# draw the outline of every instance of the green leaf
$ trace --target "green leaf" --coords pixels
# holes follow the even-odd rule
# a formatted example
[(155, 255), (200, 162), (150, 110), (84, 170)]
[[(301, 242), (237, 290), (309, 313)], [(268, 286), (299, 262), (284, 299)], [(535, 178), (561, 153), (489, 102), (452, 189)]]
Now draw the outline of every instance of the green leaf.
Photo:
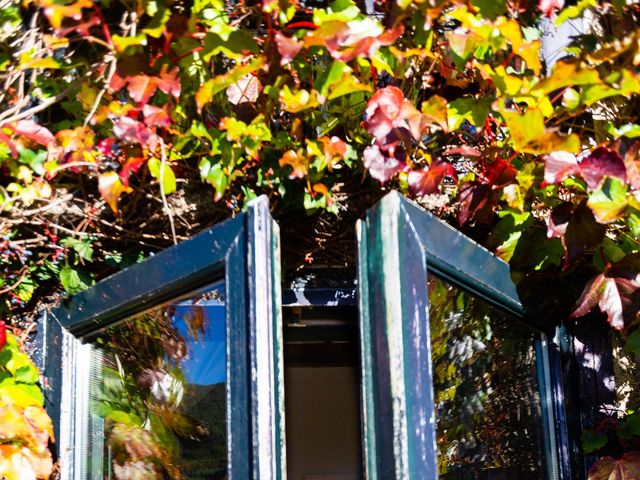
[(581, 442), (584, 453), (587, 454), (593, 453), (606, 445), (608, 441), (608, 437), (605, 435), (600, 433), (593, 430), (585, 430), (581, 436)]
[(561, 25), (568, 19), (574, 19), (579, 17), (583, 15), (584, 11), (589, 8), (596, 7), (597, 3), (597, 0), (580, 0), (577, 4), (563, 9), (558, 15), (555, 21), (556, 27)]
[(44, 401), (43, 395), (40, 389), (37, 385), (25, 384), (22, 383), (18, 384), (14, 384), (3, 382), (0, 386), (0, 398), (6, 395), (16, 405), (21, 407), (34, 406), (42, 406)]
[(170, 166), (165, 161), (164, 165), (158, 158), (153, 158), (148, 161), (148, 167), (151, 175), (159, 181), (163, 192), (167, 195), (173, 193), (176, 189), (176, 178), (174, 173)]
[(66, 292), (70, 294), (75, 294), (90, 287), (94, 282), (92, 275), (84, 269), (80, 267), (75, 268), (68, 265), (65, 265), (60, 271), (59, 277), (62, 285)]
[(71, 237), (65, 238), (62, 243), (68, 248), (72, 248), (78, 255), (81, 258), (88, 261), (92, 261), (94, 251), (91, 245), (92, 238), (85, 237), (81, 239), (77, 239)]
[(636, 330), (629, 335), (625, 344), (624, 349), (625, 353), (632, 353), (636, 355), (640, 355), (640, 330)]
[(599, 223), (610, 223), (620, 218), (624, 213), (627, 207), (627, 186), (618, 179), (607, 177), (604, 181), (601, 187), (591, 194), (587, 203)]
[(608, 122), (605, 126), (605, 131), (614, 137), (614, 138), (618, 138), (624, 136), (628, 138), (635, 138), (640, 137), (640, 125), (629, 123), (616, 128), (612, 122)]
[(634, 436), (640, 436), (640, 413), (636, 413), (627, 416), (625, 420), (622, 424), (618, 426), (617, 432), (618, 436), (624, 439), (629, 439)]
[(480, 99), (470, 98), (463, 98), (457, 99), (449, 103), (447, 113), (449, 130), (457, 130), (465, 119), (477, 127), (482, 128), (488, 115), (491, 104), (493, 100), (491, 97), (484, 97)]

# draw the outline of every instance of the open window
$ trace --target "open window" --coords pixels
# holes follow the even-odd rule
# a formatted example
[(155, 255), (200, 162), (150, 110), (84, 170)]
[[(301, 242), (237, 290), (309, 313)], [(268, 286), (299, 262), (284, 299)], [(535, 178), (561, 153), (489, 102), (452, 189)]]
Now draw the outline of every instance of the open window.
[(549, 479), (568, 478), (559, 466), (556, 415), (560, 407), (555, 399), (548, 354), (547, 336), (536, 321), (525, 312), (510, 276), (508, 265), (474, 242), (395, 192), (386, 197), (358, 224), (360, 323), (361, 338), (364, 460), (367, 480), (409, 479)]
[(261, 198), (251, 203), (247, 212), (204, 231), (193, 238), (122, 271), (70, 299), (48, 318), (45, 373), (50, 382), (49, 409), (59, 426), (57, 434), (63, 479), (149, 478), (144, 474), (152, 471), (161, 478), (278, 480), (285, 477), (282, 344), (278, 228), (269, 215), (267, 199)]

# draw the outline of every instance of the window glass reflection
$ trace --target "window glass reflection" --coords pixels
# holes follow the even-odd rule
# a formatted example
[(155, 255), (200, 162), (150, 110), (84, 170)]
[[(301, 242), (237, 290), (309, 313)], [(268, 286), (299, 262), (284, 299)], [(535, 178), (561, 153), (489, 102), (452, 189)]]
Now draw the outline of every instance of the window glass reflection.
[(218, 480), (227, 479), (226, 372), (226, 343), (224, 293), (224, 284), (216, 284), (184, 299), (168, 303), (134, 316), (102, 333), (93, 340), (89, 386), (90, 401), (86, 419), (87, 442), (83, 478), (99, 479), (197, 479)]
[(544, 455), (544, 435), (542, 411), (538, 380), (536, 345), (541, 336), (480, 299), (433, 276), (428, 276), (431, 332), (439, 472), (442, 479), (547, 479)]

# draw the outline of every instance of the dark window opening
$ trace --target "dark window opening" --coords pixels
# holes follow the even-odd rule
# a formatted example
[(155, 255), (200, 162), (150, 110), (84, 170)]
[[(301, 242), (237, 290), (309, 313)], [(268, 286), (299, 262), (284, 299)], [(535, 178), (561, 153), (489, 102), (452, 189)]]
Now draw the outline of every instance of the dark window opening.
[(285, 398), (287, 455), (287, 472), (289, 480), (362, 480), (361, 422), (360, 409), (360, 374), (357, 329), (357, 312), (355, 307), (284, 307), (285, 326), (284, 330)]

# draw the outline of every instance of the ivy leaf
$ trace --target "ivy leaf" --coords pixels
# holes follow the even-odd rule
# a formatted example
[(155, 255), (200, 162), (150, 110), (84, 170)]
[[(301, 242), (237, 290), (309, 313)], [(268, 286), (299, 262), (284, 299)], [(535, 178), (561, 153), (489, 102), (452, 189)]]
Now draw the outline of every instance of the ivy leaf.
[(478, 128), (482, 128), (487, 118), (492, 101), (491, 97), (485, 97), (480, 99), (470, 98), (460, 98), (448, 103), (447, 115), (448, 119), (448, 126), (450, 130), (456, 130), (461, 126), (464, 120), (468, 121)]
[(32, 120), (27, 119), (25, 120), (19, 120), (14, 124), (6, 125), (8, 124), (2, 125), (2, 128), (6, 128), (13, 131), (14, 135), (23, 136), (46, 147), (47, 146), (55, 141), (53, 134), (46, 128)]
[(390, 149), (382, 149), (376, 144), (366, 148), (363, 154), (365, 167), (368, 169), (372, 177), (384, 183), (391, 179), (394, 175), (401, 171), (406, 165), (406, 151), (400, 147), (394, 147)]
[(266, 56), (260, 55), (247, 64), (239, 66), (225, 74), (216, 76), (202, 84), (196, 94), (195, 99), (198, 112), (201, 112), (203, 107), (210, 102), (216, 94), (223, 91), (230, 85), (236, 82), (245, 75), (253, 73), (263, 67), (266, 63)]
[(303, 43), (298, 41), (295, 39), (285, 36), (281, 32), (277, 32), (275, 36), (278, 51), (281, 56), (280, 64), (285, 65), (291, 62), (298, 54), (303, 47)]
[(279, 166), (289, 166), (293, 169), (288, 177), (292, 179), (297, 178), (303, 178), (307, 175), (308, 169), (308, 161), (299, 150), (298, 152), (291, 150), (289, 150), (284, 153), (279, 162)]
[(410, 191), (415, 195), (420, 195), (431, 194), (437, 192), (442, 181), (446, 176), (457, 181), (457, 175), (451, 163), (444, 161), (436, 161), (424, 169), (417, 171), (411, 171), (408, 175), (408, 183)]
[(590, 454), (598, 450), (606, 445), (608, 441), (608, 436), (593, 430), (585, 430), (581, 436), (581, 440), (582, 448), (585, 454)]
[(640, 478), (640, 452), (636, 451), (632, 451), (625, 454), (618, 460), (608, 456), (600, 459), (590, 469), (588, 475), (588, 480), (634, 480)]
[(59, 276), (62, 285), (66, 292), (70, 294), (74, 294), (86, 289), (93, 285), (94, 281), (91, 274), (81, 267), (74, 267), (66, 265), (61, 268)]
[(238, 105), (245, 102), (254, 103), (257, 101), (259, 95), (262, 90), (262, 85), (258, 79), (254, 75), (247, 74), (239, 79), (238, 81), (228, 86), (226, 91), (229, 102), (234, 105)]
[(624, 328), (626, 321), (630, 323), (637, 321), (640, 314), (640, 307), (636, 299), (640, 289), (640, 253), (625, 256), (621, 261), (615, 263), (604, 272), (593, 278), (584, 289), (571, 314), (571, 318), (584, 316), (597, 305), (603, 313), (607, 314), (608, 321), (613, 328), (620, 330)]
[(580, 139), (576, 134), (572, 134), (564, 136), (545, 128), (543, 112), (537, 108), (530, 108), (523, 114), (513, 111), (502, 111), (502, 115), (507, 125), (515, 149), (523, 153), (542, 154), (561, 150), (574, 153), (580, 151)]
[(320, 104), (317, 92), (314, 90), (308, 91), (304, 89), (293, 91), (292, 92), (286, 84), (279, 94), (279, 99), (284, 110), (291, 113), (297, 113), (317, 106)]
[(405, 99), (402, 90), (394, 86), (389, 86), (377, 91), (367, 103), (365, 127), (369, 133), (373, 135), (383, 148), (389, 143), (390, 134), (394, 131), (395, 137), (406, 137), (409, 132), (415, 140), (420, 140), (425, 123), (424, 116), (409, 101)]
[(623, 182), (626, 182), (626, 169), (624, 161), (618, 153), (605, 147), (598, 147), (582, 160), (579, 165), (579, 170), (581, 175), (586, 181), (588, 186), (591, 190), (595, 190), (600, 184), (605, 176), (612, 177), (619, 179)]
[(448, 128), (448, 103), (446, 99), (437, 95), (433, 95), (426, 101), (421, 104), (421, 112), (424, 114), (426, 121), (438, 124), (445, 132)]
[(588, 207), (585, 202), (581, 202), (572, 212), (567, 224), (565, 232), (562, 238), (566, 253), (565, 268), (577, 258), (586, 250), (596, 248), (602, 241), (605, 234), (605, 227), (597, 222), (592, 212)]
[(569, 152), (560, 151), (556, 151), (542, 157), (545, 163), (544, 178), (545, 182), (549, 184), (556, 184), (578, 171), (578, 163), (575, 155)]
[(587, 203), (593, 212), (597, 221), (601, 223), (610, 223), (622, 217), (627, 208), (627, 187), (620, 180), (613, 178), (606, 178), (602, 186), (590, 195)]
[(170, 166), (165, 161), (164, 165), (158, 158), (151, 158), (147, 164), (151, 175), (159, 181), (163, 191), (167, 195), (173, 193), (176, 189), (176, 178), (174, 173)]
[(640, 436), (640, 413), (635, 413), (630, 415), (626, 416), (623, 423), (618, 426), (617, 431), (618, 436), (623, 439), (630, 439), (634, 436)]
[(632, 353), (636, 355), (640, 355), (640, 330), (636, 330), (630, 334), (625, 343), (624, 350), (627, 353)]
[(98, 183), (98, 188), (102, 197), (111, 208), (113, 212), (117, 215), (118, 212), (117, 203), (119, 196), (123, 193), (129, 193), (133, 190), (131, 188), (123, 184), (118, 174), (112, 170), (99, 176)]
[(462, 226), (473, 220), (479, 224), (488, 224), (492, 221), (496, 204), (498, 199), (497, 195), (490, 185), (473, 182), (467, 182), (460, 190), (458, 196), (460, 207), (458, 215), (458, 223)]

